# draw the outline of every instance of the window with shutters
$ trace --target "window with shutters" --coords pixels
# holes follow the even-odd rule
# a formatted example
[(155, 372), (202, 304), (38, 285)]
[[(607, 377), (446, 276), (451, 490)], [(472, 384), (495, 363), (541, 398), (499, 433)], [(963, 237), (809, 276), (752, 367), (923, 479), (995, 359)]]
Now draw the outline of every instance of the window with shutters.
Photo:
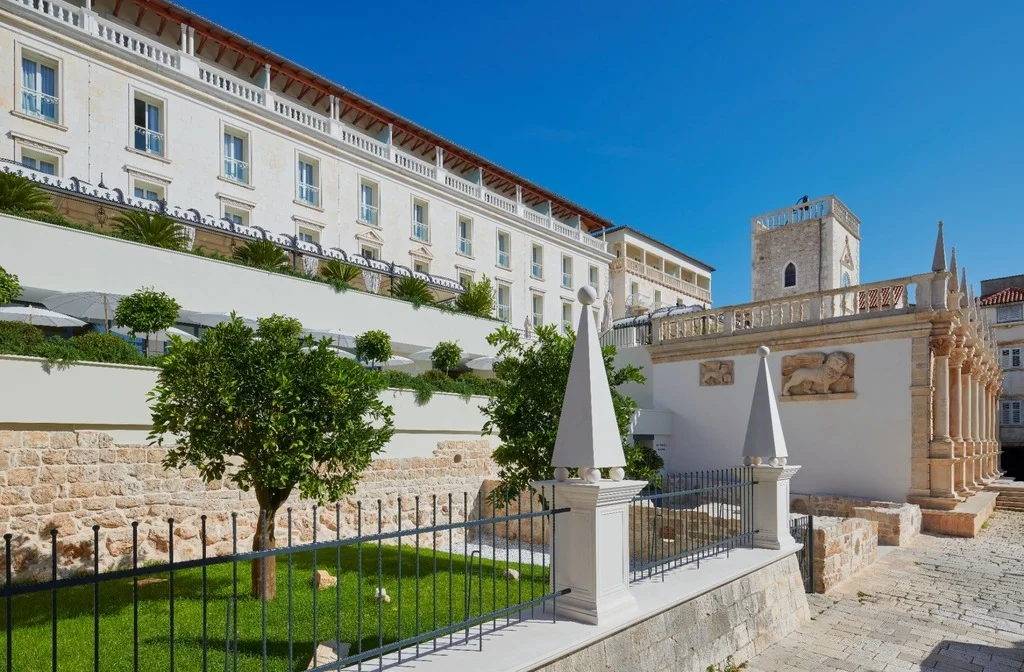
[(1001, 425), (1019, 425), (1024, 424), (1024, 401), (1016, 400), (1004, 401), (1001, 401)]
[(1020, 321), (1024, 321), (1024, 304), (1014, 304), (1016, 305), (1001, 306), (997, 308), (996, 322), (1000, 323)]
[(1024, 347), (1018, 347), (1013, 347), (1000, 349), (1000, 365), (1001, 369), (1022, 368), (1022, 357), (1024, 357)]

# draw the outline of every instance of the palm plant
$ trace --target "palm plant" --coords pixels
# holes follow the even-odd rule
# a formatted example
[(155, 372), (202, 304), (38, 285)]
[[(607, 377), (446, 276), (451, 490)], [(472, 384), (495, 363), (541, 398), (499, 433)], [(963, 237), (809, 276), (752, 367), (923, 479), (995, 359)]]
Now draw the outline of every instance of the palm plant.
[(415, 305), (432, 304), (434, 300), (433, 294), (426, 282), (422, 278), (404, 277), (393, 284), (391, 293), (393, 297), (413, 303)]
[(25, 217), (35, 217), (52, 213), (54, 209), (50, 196), (37, 185), (31, 181), (13, 173), (0, 172), (0, 210)]
[(139, 210), (122, 213), (112, 220), (114, 229), (117, 235), (126, 240), (145, 244), (165, 249), (180, 251), (185, 250), (188, 245), (188, 238), (179, 224), (166, 215)]
[(287, 265), (289, 261), (287, 253), (270, 240), (250, 240), (243, 245), (235, 249), (232, 256), (236, 260), (248, 266), (265, 270), (278, 270)]
[(361, 273), (360, 269), (352, 265), (344, 263), (338, 260), (329, 260), (321, 266), (321, 274), (324, 280), (337, 292), (343, 292), (352, 287), (352, 281), (359, 277)]
[(494, 294), (491, 282), (487, 276), (483, 276), (482, 280), (478, 282), (469, 281), (464, 292), (455, 298), (454, 304), (456, 309), (462, 312), (482, 317), (490, 317), (494, 309)]

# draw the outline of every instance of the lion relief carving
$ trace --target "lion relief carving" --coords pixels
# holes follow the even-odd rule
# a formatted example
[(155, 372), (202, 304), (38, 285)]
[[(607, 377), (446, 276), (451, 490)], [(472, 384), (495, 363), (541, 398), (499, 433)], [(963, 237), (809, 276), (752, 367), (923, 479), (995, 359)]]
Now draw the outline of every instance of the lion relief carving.
[(854, 378), (854, 354), (839, 351), (828, 353), (804, 353), (784, 357), (782, 364), (782, 395), (786, 396), (842, 393), (853, 392)]
[(699, 386), (709, 386), (732, 385), (734, 381), (734, 360), (719, 360), (717, 361), (706, 361), (700, 363)]

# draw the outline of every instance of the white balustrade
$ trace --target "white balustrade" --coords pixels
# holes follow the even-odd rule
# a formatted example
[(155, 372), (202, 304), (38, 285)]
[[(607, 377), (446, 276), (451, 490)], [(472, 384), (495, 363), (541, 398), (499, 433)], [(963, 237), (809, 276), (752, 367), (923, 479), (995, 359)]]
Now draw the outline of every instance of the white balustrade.
[(347, 144), (382, 159), (388, 159), (388, 145), (364, 134), (353, 131), (345, 127), (342, 127), (340, 136), (342, 141)]
[(446, 186), (460, 192), (476, 198), (480, 198), (480, 186), (450, 173), (445, 173), (444, 177)]
[(752, 219), (753, 232), (770, 231), (792, 224), (822, 218), (830, 215), (858, 234), (860, 221), (837, 197), (831, 195), (826, 197), (759, 215)]
[(233, 96), (258, 105), (264, 105), (265, 98), (263, 89), (217, 71), (200, 63), (199, 68), (199, 76), (200, 80)]
[(124, 50), (128, 51), (164, 66), (178, 69), (180, 64), (178, 53), (176, 50), (165, 47), (154, 41), (144, 38), (136, 33), (104, 19), (97, 17), (95, 24), (97, 37)]
[(552, 227), (555, 232), (568, 238), (575, 240), (580, 240), (580, 231), (557, 220), (552, 220)]
[(318, 131), (322, 133), (329, 134), (330, 130), (329, 120), (323, 116), (309, 111), (297, 105), (286, 103), (276, 98), (274, 100), (274, 111), (279, 114), (296, 122)]
[(15, 4), (21, 5), (27, 8), (44, 15), (58, 22), (64, 23), (76, 27), (81, 27), (81, 19), (80, 8), (69, 5), (58, 0), (10, 0)]
[(549, 226), (549, 222), (547, 215), (528, 208), (524, 207), (522, 211), (523, 218), (532, 223), (548, 228)]
[(432, 180), (436, 179), (436, 166), (411, 156), (401, 151), (395, 150), (394, 155), (394, 162), (400, 167), (419, 175)]
[(517, 206), (516, 202), (486, 189), (484, 191), (484, 199), (486, 203), (505, 211), (511, 214), (515, 214)]
[[(607, 252), (607, 245), (605, 241), (591, 235), (582, 235), (581, 241), (585, 245), (599, 251), (603, 252)], [(709, 296), (707, 300), (711, 300)]]

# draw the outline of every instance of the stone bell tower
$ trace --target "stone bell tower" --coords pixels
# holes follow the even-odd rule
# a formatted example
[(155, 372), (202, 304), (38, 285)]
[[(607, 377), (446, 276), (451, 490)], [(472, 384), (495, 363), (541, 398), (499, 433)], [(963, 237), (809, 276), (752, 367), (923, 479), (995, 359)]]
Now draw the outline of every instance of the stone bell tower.
[(752, 220), (752, 301), (760, 301), (859, 284), (860, 221), (835, 195), (813, 200), (804, 197), (793, 206), (756, 216)]

